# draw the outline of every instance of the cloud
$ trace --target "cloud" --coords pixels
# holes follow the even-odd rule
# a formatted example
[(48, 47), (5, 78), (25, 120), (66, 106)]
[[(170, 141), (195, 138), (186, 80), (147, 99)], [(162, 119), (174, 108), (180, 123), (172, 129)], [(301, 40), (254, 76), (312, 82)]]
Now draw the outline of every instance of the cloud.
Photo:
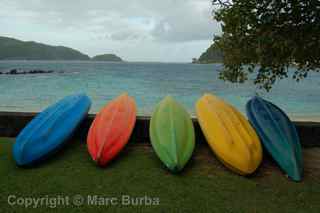
[[(94, 0), (90, 1), (84, 0), (27, 0), (0, 0), (0, 4), (2, 8), (0, 11), (0, 24), (7, 27), (0, 29), (0, 34), (17, 35), (52, 43), (59, 41), (63, 43), (75, 45), (82, 50), (91, 45), (85, 44), (85, 41), (91, 40), (95, 43), (103, 41), (108, 44), (110, 49), (128, 47), (134, 44), (150, 45), (150, 47), (170, 45), (181, 43), (182, 45), (188, 42), (192, 42), (193, 47), (195, 43), (210, 43), (214, 33), (220, 33), (220, 28), (217, 23), (212, 20), (211, 13), (211, 0), (132, 0), (128, 1), (108, 0)], [(98, 52), (98, 48), (90, 47), (90, 52), (94, 54)], [(31, 28), (35, 31), (32, 34), (28, 28), (27, 27)], [(19, 27), (25, 29), (24, 32), (19, 31)], [(51, 35), (50, 38), (44, 38), (45, 35)], [(145, 50), (150, 48), (144, 47)]]

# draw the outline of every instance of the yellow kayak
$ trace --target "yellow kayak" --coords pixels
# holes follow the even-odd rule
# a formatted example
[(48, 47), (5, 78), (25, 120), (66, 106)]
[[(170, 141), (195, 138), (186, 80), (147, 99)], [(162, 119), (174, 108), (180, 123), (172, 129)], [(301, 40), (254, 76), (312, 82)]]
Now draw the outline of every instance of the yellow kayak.
[(200, 126), (210, 147), (225, 166), (237, 173), (243, 175), (251, 174), (255, 171), (261, 162), (262, 158), (262, 148), (258, 136), (250, 124), (243, 115), (232, 106), (215, 96), (210, 94), (206, 94), (198, 100), (196, 104), (196, 112)]

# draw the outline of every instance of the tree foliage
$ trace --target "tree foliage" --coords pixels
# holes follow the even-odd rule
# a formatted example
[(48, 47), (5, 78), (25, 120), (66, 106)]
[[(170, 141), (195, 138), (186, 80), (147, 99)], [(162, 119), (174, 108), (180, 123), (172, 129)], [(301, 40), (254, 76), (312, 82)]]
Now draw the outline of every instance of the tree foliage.
[(217, 0), (213, 0), (214, 10), (214, 18), (221, 23), (222, 29), (222, 35), (214, 37), (215, 46), (223, 51), (224, 69), (219, 75), (222, 79), (234, 82), (242, 82), (247, 80), (249, 73), (257, 72), (255, 83), (269, 91), (275, 81), (289, 76), (288, 69), (291, 65), (296, 67), (292, 77), (298, 81), (306, 77), (310, 71), (319, 71), (320, 67), (320, 0)]

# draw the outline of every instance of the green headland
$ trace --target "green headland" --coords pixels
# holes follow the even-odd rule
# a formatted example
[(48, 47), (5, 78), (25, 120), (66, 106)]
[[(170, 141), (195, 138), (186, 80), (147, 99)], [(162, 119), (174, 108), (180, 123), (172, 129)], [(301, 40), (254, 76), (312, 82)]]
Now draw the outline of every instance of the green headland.
[[(0, 36), (0, 60), (90, 60), (89, 56), (79, 51), (68, 47), (62, 46), (53, 46), (32, 41), (23, 41), (12, 38)], [(97, 61), (122, 61), (121, 58), (113, 54), (106, 54), (102, 55), (99, 55), (92, 58), (92, 60)]]
[(109, 61), (120, 62), (124, 61), (122, 59), (114, 54), (101, 54), (103, 55), (98, 55), (93, 57), (91, 60), (96, 61)]
[(202, 53), (198, 59), (196, 58), (195, 57), (192, 61), (192, 63), (206, 64), (215, 63), (223, 63), (223, 56), (222, 51), (218, 49), (212, 44), (206, 51)]

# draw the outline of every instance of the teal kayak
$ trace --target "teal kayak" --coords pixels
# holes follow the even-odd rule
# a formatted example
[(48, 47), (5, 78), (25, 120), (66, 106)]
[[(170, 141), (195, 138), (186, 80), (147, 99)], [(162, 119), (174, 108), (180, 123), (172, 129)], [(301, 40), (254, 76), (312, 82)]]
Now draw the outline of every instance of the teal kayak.
[(254, 97), (247, 103), (246, 108), (247, 114), (250, 121), (260, 138), (264, 147), (283, 170), (287, 173), (289, 177), (295, 181), (300, 181), (302, 177), (303, 169), (303, 163), (302, 156), (301, 147), (298, 135), (294, 125), (287, 116), (281, 109), (270, 102), (263, 99), (259, 97)]
[(191, 157), (195, 146), (195, 136), (193, 124), (189, 114), (183, 107), (171, 97), (169, 95), (159, 103), (154, 112), (151, 118), (150, 125), (150, 133), (151, 143), (157, 155), (167, 168), (173, 172), (177, 172), (182, 170)]

